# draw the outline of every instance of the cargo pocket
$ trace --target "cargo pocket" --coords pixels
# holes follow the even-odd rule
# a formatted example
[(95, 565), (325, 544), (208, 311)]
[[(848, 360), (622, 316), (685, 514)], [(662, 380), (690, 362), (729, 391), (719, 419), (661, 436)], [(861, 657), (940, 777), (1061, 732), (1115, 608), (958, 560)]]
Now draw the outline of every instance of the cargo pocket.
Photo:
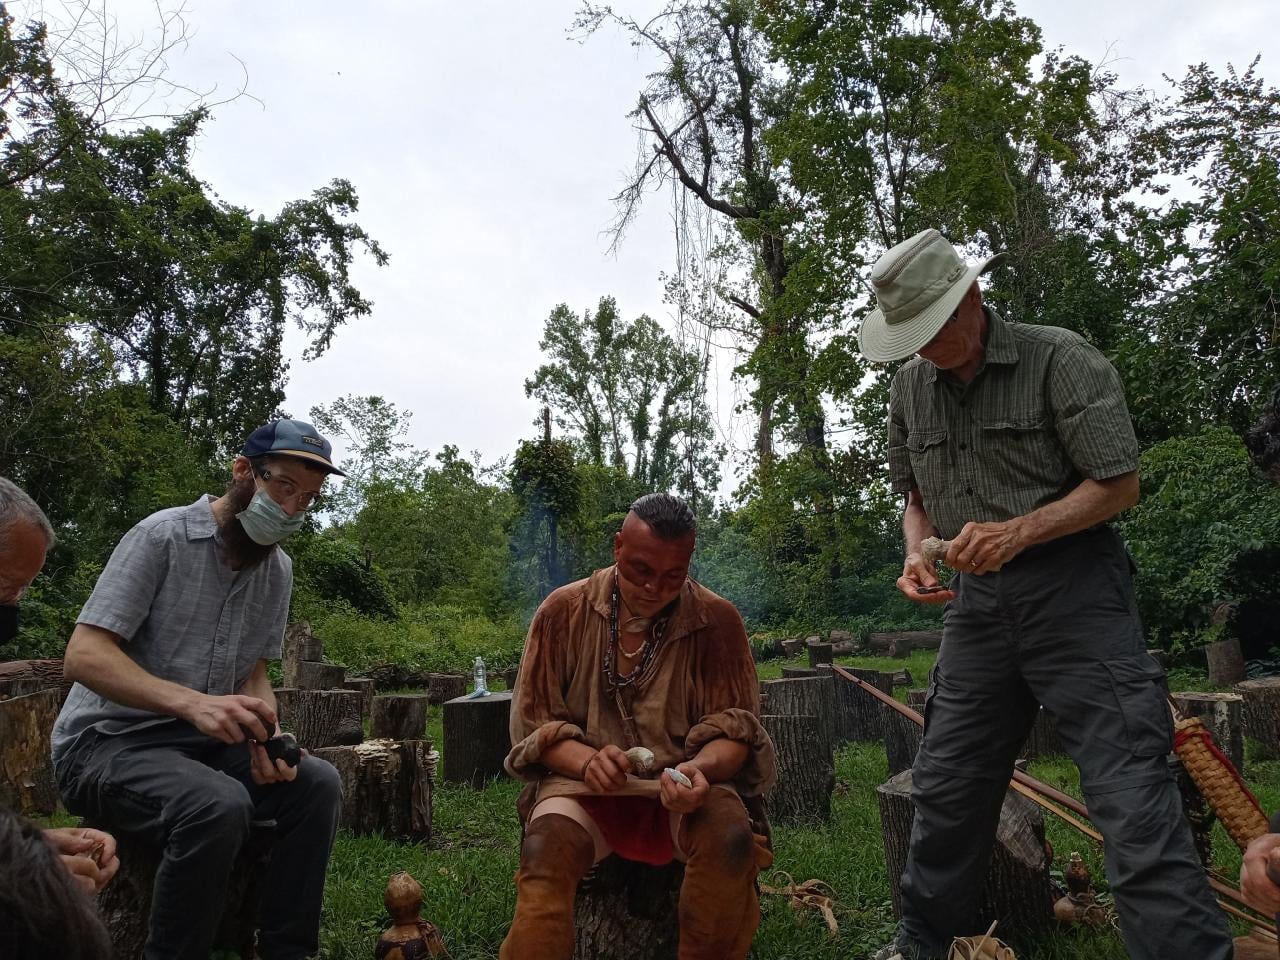
[(1172, 721), (1162, 683), (1163, 671), (1152, 659), (1144, 654), (1137, 657), (1103, 662), (1110, 676), (1113, 690), (1124, 726), (1124, 732), (1130, 752), (1136, 756), (1161, 756), (1170, 752), (1173, 746)]
[(983, 456), (997, 468), (991, 472), (1011, 488), (1061, 485), (1064, 473), (1063, 459), (1059, 445), (1055, 443), (1047, 420), (1043, 416), (1001, 419), (984, 424), (982, 430)]

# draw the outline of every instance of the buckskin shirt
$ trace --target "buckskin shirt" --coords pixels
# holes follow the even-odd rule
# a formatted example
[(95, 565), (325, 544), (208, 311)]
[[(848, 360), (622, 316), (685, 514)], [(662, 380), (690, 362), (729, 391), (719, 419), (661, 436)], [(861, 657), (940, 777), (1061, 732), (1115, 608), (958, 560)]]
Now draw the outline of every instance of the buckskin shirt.
[[(604, 670), (615, 568), (610, 567), (553, 592), (541, 605), (530, 627), (512, 703), (510, 729), (513, 746), (505, 762), (509, 773), (530, 783), (518, 805), (523, 819), (541, 798), (590, 793), (582, 781), (551, 773), (538, 762), (544, 751), (557, 742), (573, 738), (598, 749), (609, 744), (646, 747), (655, 753), (654, 774), (694, 757), (704, 744), (723, 737), (746, 744), (750, 754), (731, 784), (743, 799), (764, 795), (776, 779), (773, 745), (760, 722), (758, 681), (742, 619), (732, 604), (690, 579), (686, 581), (657, 649), (636, 685), (631, 707), (638, 742), (632, 743)], [(656, 789), (634, 790), (656, 796)]]

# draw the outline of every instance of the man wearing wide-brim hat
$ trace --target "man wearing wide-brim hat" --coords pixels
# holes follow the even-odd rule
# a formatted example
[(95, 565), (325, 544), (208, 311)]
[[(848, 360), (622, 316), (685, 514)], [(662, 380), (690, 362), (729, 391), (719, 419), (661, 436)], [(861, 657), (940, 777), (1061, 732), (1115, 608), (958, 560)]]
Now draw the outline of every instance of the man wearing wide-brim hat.
[[(1077, 765), (1092, 820), (1105, 836), (1106, 869), (1129, 956), (1137, 960), (1229, 960), (1232, 943), (1198, 862), (1165, 759), (1173, 744), (1159, 668), (1145, 651), (1126, 549), (1107, 521), (1138, 501), (1138, 449), (1118, 375), (1100, 352), (1073, 331), (1005, 320), (985, 304), (977, 280), (1001, 255), (968, 265), (937, 230), (926, 230), (884, 253), (870, 275), (877, 303), (860, 330), (861, 351), (873, 362), (907, 360), (894, 375), (890, 393), (888, 454), (893, 488), (904, 495), (905, 563), (896, 587), (914, 602), (945, 605), (943, 641), (927, 697), (928, 726), (913, 768), (914, 825), (901, 886), (903, 916), (897, 940), (877, 957), (943, 958), (953, 937), (972, 934), (1000, 810), (1013, 765), (1041, 705), (1054, 720), (1060, 740)], [(920, 548), (927, 536), (949, 540), (944, 563), (956, 572), (944, 587)]]

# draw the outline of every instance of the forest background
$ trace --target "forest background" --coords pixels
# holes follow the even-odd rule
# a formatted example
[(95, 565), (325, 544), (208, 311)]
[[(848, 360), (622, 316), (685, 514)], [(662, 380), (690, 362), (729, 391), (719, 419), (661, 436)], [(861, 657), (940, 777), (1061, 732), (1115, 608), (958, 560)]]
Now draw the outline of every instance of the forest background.
[[(374, 311), (353, 277), (365, 265), (397, 265), (360, 224), (356, 185), (333, 179), (266, 217), (222, 197), (192, 169), (202, 129), (245, 90), (220, 98), (190, 91), (189, 110), (154, 109), (183, 86), (166, 64), (182, 41), (182, 13), (156, 8), (157, 30), (140, 40), (122, 40), (106, 7), (69, 3), (49, 28), (0, 4), (0, 472), (28, 490), (54, 520), (60, 541), (22, 607), (23, 633), (0, 659), (60, 654), (80, 606), (121, 534), (148, 513), (223, 489), (231, 457), (252, 427), (278, 414), (308, 418), (341, 443), (350, 477), (285, 547), (295, 560), (294, 616), (311, 620), (332, 658), (359, 670), (380, 661), (433, 669), (516, 662), (528, 616), (548, 590), (611, 561), (610, 540), (632, 498), (669, 489), (695, 501), (701, 520), (695, 576), (737, 604), (760, 643), (779, 633), (908, 628), (932, 617), (893, 591), (901, 563), (900, 501), (887, 489), (884, 444), (888, 368), (866, 365), (856, 350), (856, 328), (869, 303), (865, 277), (880, 251), (932, 225), (972, 255), (1006, 249), (1010, 261), (990, 276), (986, 297), (1010, 320), (1066, 326), (1091, 340), (1121, 372), (1142, 449), (1143, 501), (1119, 522), (1138, 567), (1139, 595), (1151, 643), (1186, 657), (1227, 629), (1240, 635), (1251, 658), (1267, 657), (1280, 595), (1280, 493), (1251, 469), (1241, 439), (1280, 379), (1280, 95), (1255, 64), (1195, 64), (1161, 90), (1123, 89), (1109, 68), (1045, 45), (1037, 26), (1008, 3), (968, 2), (673, 2), (645, 21), (587, 3), (565, 30), (588, 46), (603, 32), (625, 36), (658, 64), (630, 102), (639, 151), (597, 162), (633, 171), (619, 182), (613, 238), (625, 252), (626, 230), (644, 203), (669, 203), (674, 256), (662, 280), (667, 317), (637, 316), (603, 290), (598, 302), (530, 305), (529, 324), (542, 324), (541, 362), (527, 370), (523, 391), (548, 411), (523, 443), (490, 461), (464, 454), (468, 437), (430, 453), (408, 441), (411, 401), (340, 393), (310, 409), (285, 409), (286, 338), (303, 336), (308, 358), (343, 350), (343, 326)], [(711, 369), (730, 356), (750, 445), (731, 459), (712, 409)], [(477, 344), (474, 376), (486, 378), (486, 357), (502, 344)]]

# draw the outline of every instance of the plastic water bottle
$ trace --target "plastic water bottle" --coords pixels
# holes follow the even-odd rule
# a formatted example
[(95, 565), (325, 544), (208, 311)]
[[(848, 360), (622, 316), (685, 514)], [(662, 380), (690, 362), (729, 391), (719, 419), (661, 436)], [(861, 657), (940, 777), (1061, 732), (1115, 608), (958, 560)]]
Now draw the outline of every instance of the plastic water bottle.
[(473, 671), (474, 689), (471, 697), (481, 697), (489, 695), (487, 684), (487, 672), (486, 667), (482, 658), (478, 656), (474, 660)]

